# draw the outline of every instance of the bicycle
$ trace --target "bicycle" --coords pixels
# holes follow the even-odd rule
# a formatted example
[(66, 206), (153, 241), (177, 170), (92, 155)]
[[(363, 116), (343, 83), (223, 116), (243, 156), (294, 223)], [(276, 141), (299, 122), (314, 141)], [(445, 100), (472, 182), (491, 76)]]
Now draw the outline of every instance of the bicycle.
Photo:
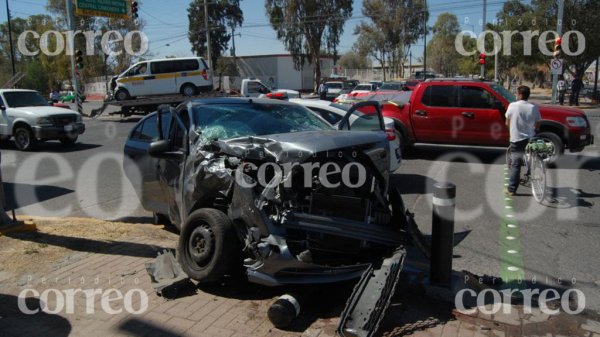
[[(540, 203), (544, 200), (546, 193), (546, 163), (551, 157), (554, 152), (554, 147), (552, 143), (541, 138), (534, 137), (530, 139), (525, 149), (524, 164), (526, 168), (524, 178), (520, 180), (521, 185), (525, 186), (529, 183), (535, 200)], [(506, 155), (506, 159), (507, 165), (510, 171), (512, 161), (511, 158), (511, 148), (509, 145)]]

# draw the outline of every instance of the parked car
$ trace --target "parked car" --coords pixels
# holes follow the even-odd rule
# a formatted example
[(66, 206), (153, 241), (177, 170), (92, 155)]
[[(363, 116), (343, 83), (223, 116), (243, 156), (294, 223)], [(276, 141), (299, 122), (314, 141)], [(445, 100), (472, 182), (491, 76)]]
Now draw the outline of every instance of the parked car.
[(328, 100), (332, 100), (334, 99), (338, 96), (343, 93), (344, 90), (349, 90), (350, 88), (348, 87), (346, 82), (342, 81), (329, 81), (325, 83), (326, 87), (327, 85), (328, 91), (326, 96)]
[(369, 83), (374, 85), (378, 88), (382, 86), (383, 82), (381, 81), (370, 81)]
[(172, 94), (181, 94), (187, 96), (192, 96), (198, 93), (213, 90), (213, 84), (211, 72), (203, 58), (199, 57), (193, 57), (189, 58), (179, 58), (161, 59), (138, 62), (121, 74), (111, 80), (111, 89), (114, 93), (115, 100), (128, 100), (138, 96), (146, 96)]
[[(509, 104), (516, 101), (516, 97), (503, 87), (493, 82), (478, 80), (448, 79), (430, 79), (420, 84), (404, 99), (396, 99), (382, 107), (384, 116), (395, 120), (396, 128), (403, 136), (402, 144), (425, 143), (434, 143), (464, 145), (497, 146), (507, 147), (509, 143), (509, 131), (505, 124), (505, 113)], [(594, 140), (587, 117), (580, 109), (547, 105), (540, 105), (541, 120), (538, 137), (553, 143), (555, 152), (551, 160), (554, 160), (567, 149), (571, 152), (580, 152), (587, 146), (593, 144)], [(353, 98), (356, 102), (364, 99), (390, 102), (383, 94), (375, 92), (370, 95), (359, 95)]]
[[(329, 101), (310, 99), (290, 99), (289, 101), (306, 107), (316, 113), (336, 128), (340, 122), (347, 113), (350, 107), (346, 105), (333, 103)], [(384, 119), (385, 130), (388, 135), (388, 139), (390, 147), (390, 172), (396, 171), (400, 166), (402, 157), (401, 153), (400, 136), (395, 129), (393, 120), (386, 117)], [(369, 130), (379, 130), (376, 115), (366, 114), (356, 109), (350, 116), (349, 121), (352, 130), (362, 131)]]
[(65, 145), (70, 145), (76, 142), (80, 134), (84, 133), (85, 127), (80, 114), (74, 111), (50, 105), (47, 100), (36, 91), (19, 89), (0, 89), (0, 135), (4, 141), (13, 138), (17, 148), (23, 151), (32, 149), (38, 141), (59, 140)]
[(379, 90), (384, 91), (399, 91), (406, 90), (405, 86), (405, 82), (395, 81), (393, 82), (384, 82), (382, 85), (379, 89)]
[(351, 92), (352, 93), (366, 93), (370, 92), (375, 91), (379, 88), (375, 85), (370, 83), (361, 83), (353, 88)]
[(405, 86), (407, 90), (411, 91), (415, 89), (416, 87), (421, 81), (417, 80), (407, 80), (404, 85)]
[[(68, 102), (75, 103), (76, 97), (75, 93), (73, 91), (69, 91), (60, 96), (60, 102), (63, 103)], [(87, 96), (83, 95), (81, 97), (81, 101), (84, 102), (86, 98), (86, 97)]]
[(360, 82), (358, 80), (354, 80), (350, 79), (351, 80), (346, 80), (347, 85), (349, 88), (353, 88), (357, 86)]

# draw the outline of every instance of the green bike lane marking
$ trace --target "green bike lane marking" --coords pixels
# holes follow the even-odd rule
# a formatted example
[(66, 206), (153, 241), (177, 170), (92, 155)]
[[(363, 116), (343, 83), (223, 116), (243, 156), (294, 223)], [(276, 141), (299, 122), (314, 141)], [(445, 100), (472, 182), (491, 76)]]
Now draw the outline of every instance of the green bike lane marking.
[[(514, 213), (513, 197), (504, 195), (504, 215), (500, 225), (499, 236), (499, 242), (501, 265), (501, 276), (504, 282), (502, 288), (509, 289), (523, 289), (525, 286), (525, 280), (524, 267), (521, 248), (519, 224)], [(505, 166), (504, 173), (503, 195), (508, 186), (509, 178), (509, 168)]]

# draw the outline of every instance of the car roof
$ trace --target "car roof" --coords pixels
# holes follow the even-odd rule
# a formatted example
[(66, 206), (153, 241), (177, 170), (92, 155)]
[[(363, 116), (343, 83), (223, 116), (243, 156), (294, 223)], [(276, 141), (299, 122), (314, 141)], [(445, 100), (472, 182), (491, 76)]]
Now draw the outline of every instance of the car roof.
[(0, 92), (37, 92), (36, 90), (26, 89), (0, 89)]
[(194, 105), (208, 105), (231, 104), (259, 104), (282, 105), (292, 105), (292, 103), (282, 100), (262, 98), (231, 97), (218, 97), (214, 98), (204, 98), (194, 99), (190, 100), (184, 104), (190, 103)]
[(302, 105), (319, 107), (328, 108), (326, 107), (331, 107), (332, 101), (314, 99), (310, 99), (292, 98), (294, 99), (289, 99), (289, 102), (296, 103)]

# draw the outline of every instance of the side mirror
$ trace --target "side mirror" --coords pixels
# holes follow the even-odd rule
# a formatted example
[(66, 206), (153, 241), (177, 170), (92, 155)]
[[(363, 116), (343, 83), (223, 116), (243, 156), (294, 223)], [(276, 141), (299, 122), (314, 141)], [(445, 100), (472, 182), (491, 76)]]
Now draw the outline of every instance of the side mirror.
[(150, 143), (148, 151), (149, 155), (155, 157), (161, 157), (170, 150), (170, 142), (167, 140), (162, 139), (164, 140), (160, 140), (156, 141)]
[(151, 143), (148, 150), (149, 155), (156, 158), (165, 159), (169, 159), (182, 160), (184, 157), (184, 153), (180, 151), (171, 151), (171, 145), (169, 140), (159, 140)]
[(0, 105), (0, 111), (5, 111), (6, 110), (6, 106), (4, 105)]

